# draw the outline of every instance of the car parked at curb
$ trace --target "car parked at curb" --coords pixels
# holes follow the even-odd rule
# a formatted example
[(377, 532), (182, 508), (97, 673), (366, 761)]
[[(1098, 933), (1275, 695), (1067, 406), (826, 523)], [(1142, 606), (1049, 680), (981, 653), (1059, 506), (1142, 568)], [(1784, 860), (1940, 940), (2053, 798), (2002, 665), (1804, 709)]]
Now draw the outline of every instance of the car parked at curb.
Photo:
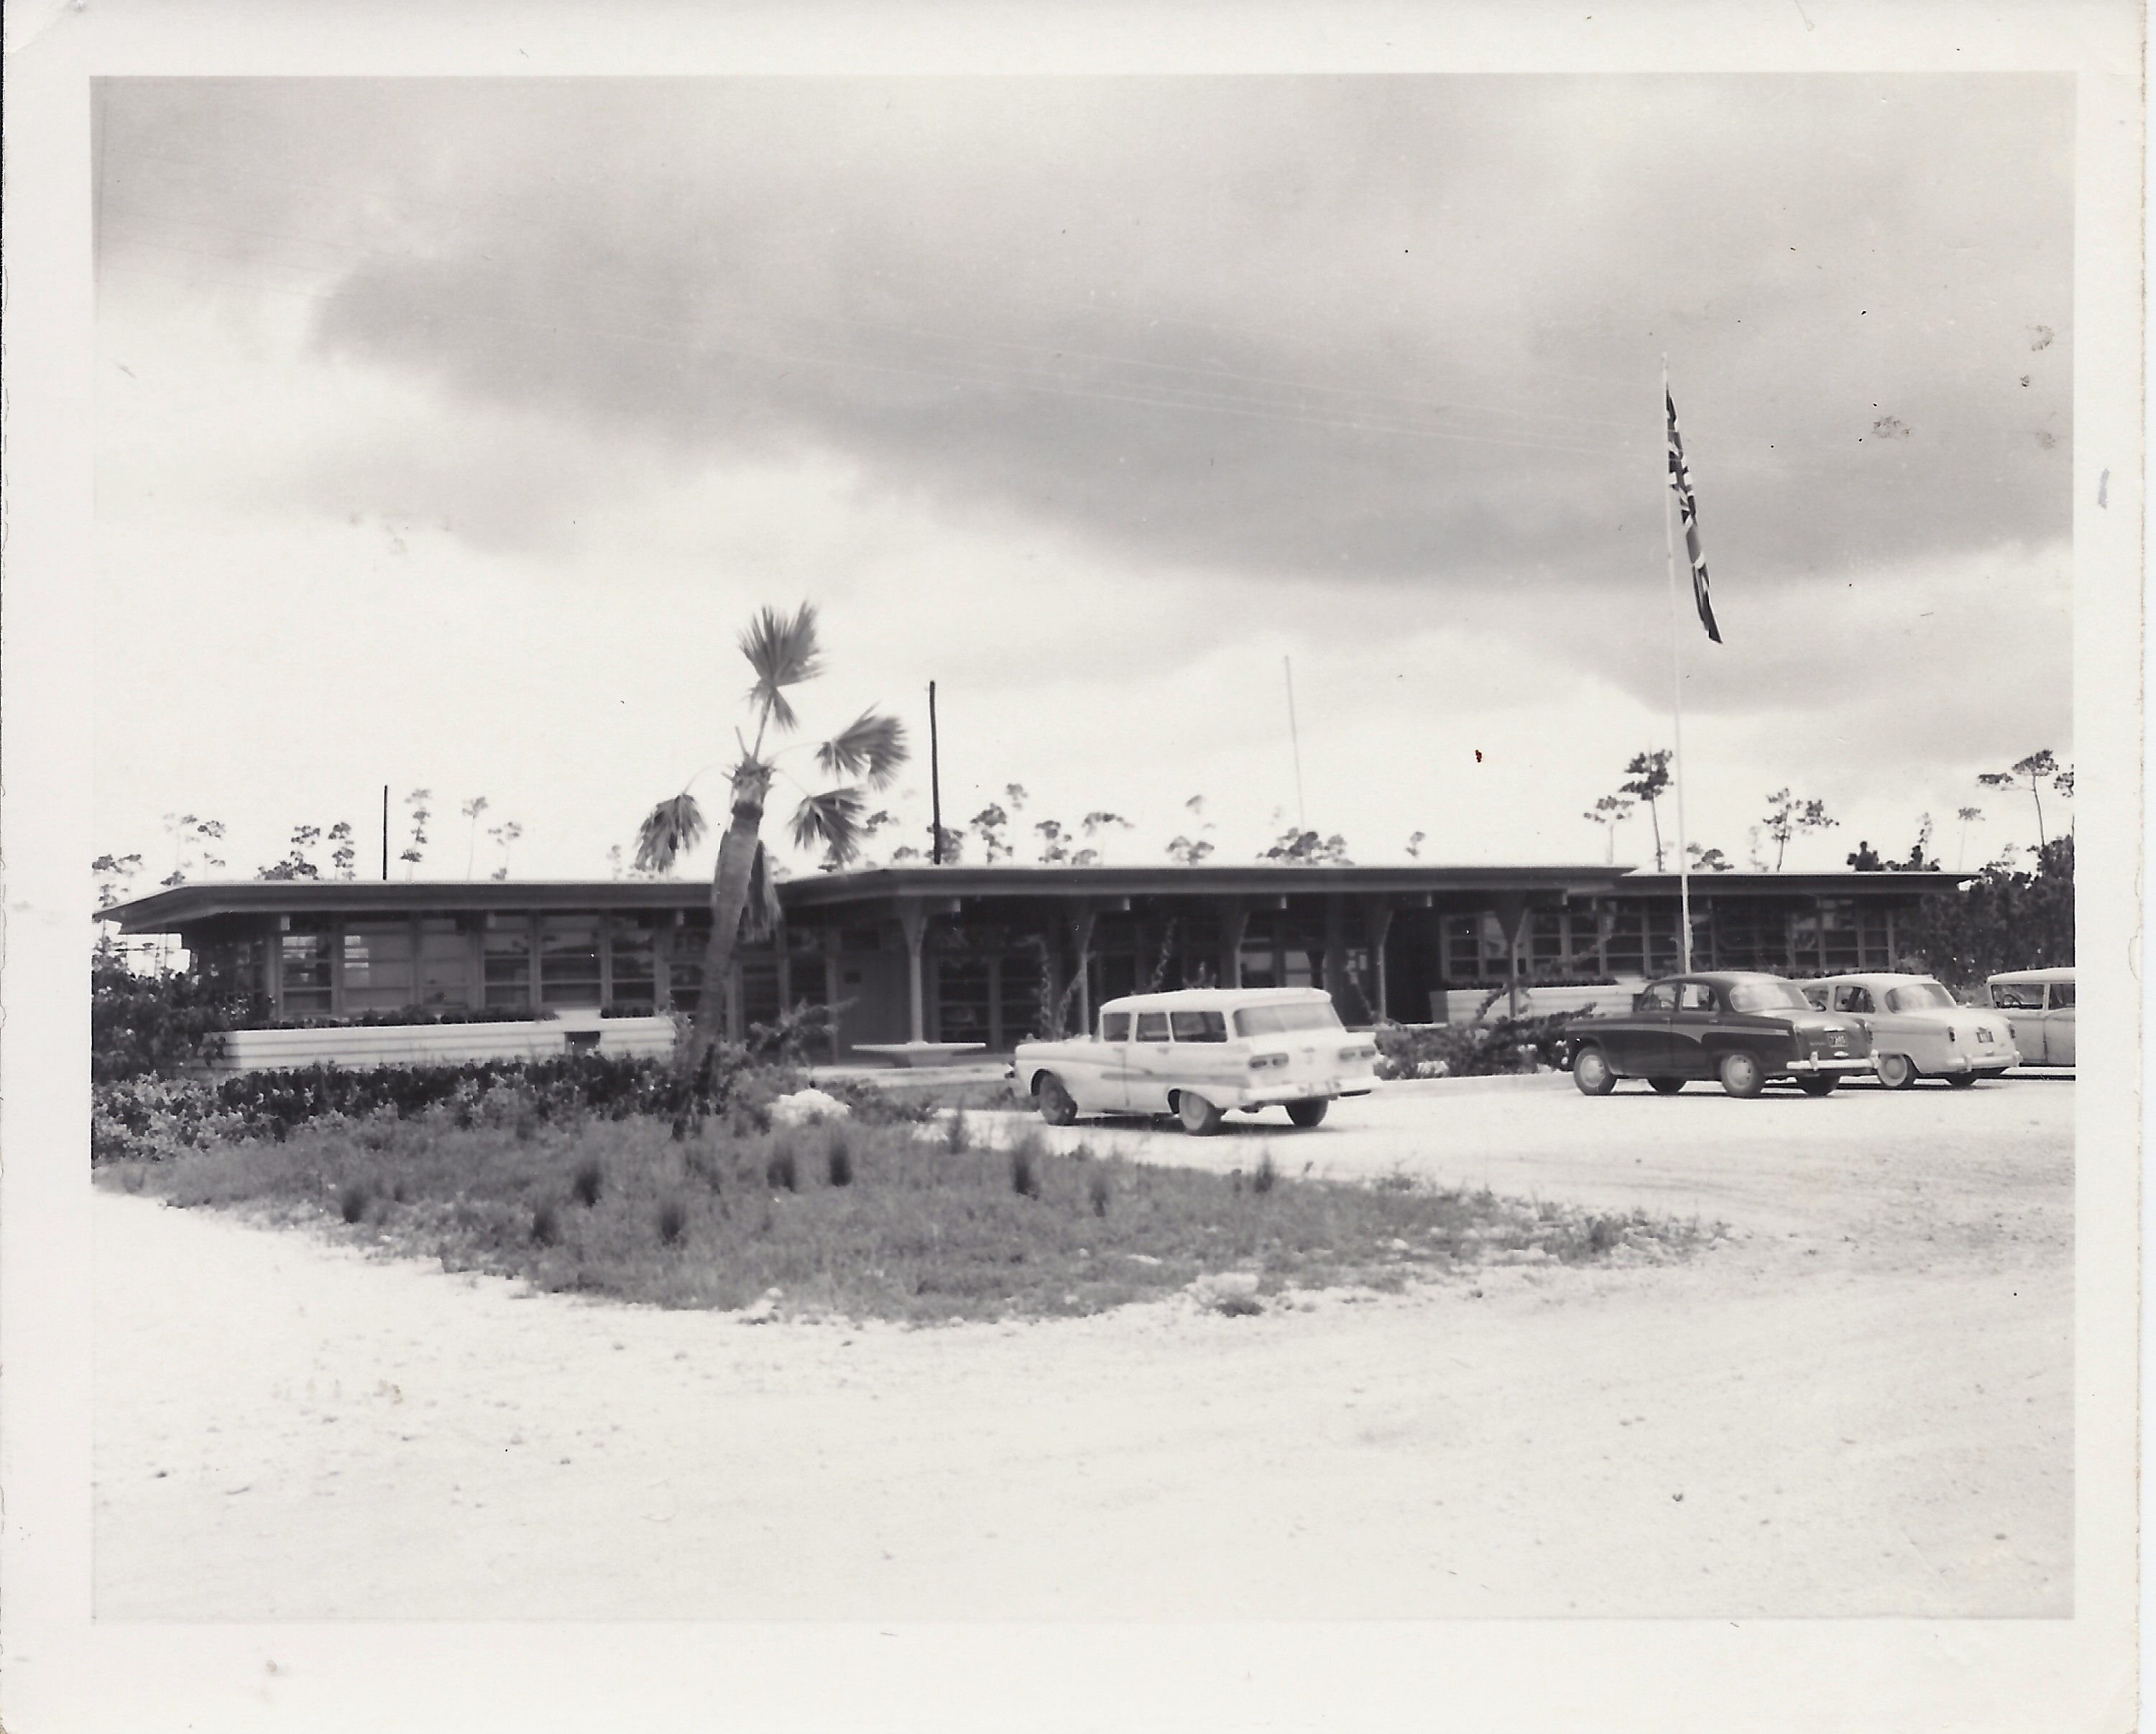
[(1756, 1097), (1770, 1080), (1790, 1079), (1809, 1095), (1827, 1095), (1845, 1076), (1871, 1070), (1871, 1038), (1856, 1019), (1817, 1011), (1793, 982), (1761, 972), (1709, 972), (1673, 977), (1651, 982), (1636, 996), (1630, 1013), (1581, 1017), (1565, 1028), (1565, 1049), (1577, 1088), (1591, 1097), (1609, 1095), (1620, 1078), (1644, 1079), (1658, 1094), (1675, 1094), (1691, 1080), (1716, 1080), (1732, 1096)]
[(1874, 1068), (1881, 1084), (1895, 1090), (1912, 1087), (1920, 1078), (1941, 1077), (1955, 1087), (1969, 1087), (1983, 1078), (1996, 1079), (2021, 1060), (2007, 1018), (2001, 1014), (1961, 1005), (1944, 985), (1925, 975), (1867, 972), (1802, 982), (1803, 993), (1819, 1009), (1856, 1018), (1871, 1033)]
[(2076, 1064), (2075, 967), (2065, 966), (2004, 972), (1988, 977), (1985, 992), (1989, 1006), (2007, 1018), (2024, 1065), (2071, 1067)]
[(1011, 1080), (1050, 1125), (1069, 1125), (1080, 1115), (1176, 1116), (1193, 1136), (1217, 1132), (1224, 1113), (1282, 1106), (1296, 1126), (1316, 1126), (1336, 1098), (1368, 1095), (1374, 1089), (1375, 1043), (1343, 1027), (1328, 993), (1308, 988), (1181, 989), (1117, 998), (1101, 1007), (1095, 1034), (1068, 1040), (1021, 1042), (1015, 1050)]

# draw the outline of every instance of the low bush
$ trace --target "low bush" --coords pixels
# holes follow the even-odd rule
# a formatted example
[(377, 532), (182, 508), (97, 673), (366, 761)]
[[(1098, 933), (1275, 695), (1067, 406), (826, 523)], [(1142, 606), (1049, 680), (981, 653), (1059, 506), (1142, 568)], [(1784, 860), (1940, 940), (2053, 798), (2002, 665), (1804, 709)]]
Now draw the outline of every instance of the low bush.
[(1379, 1025), (1372, 1035), (1379, 1054), (1373, 1067), (1378, 1078), (1389, 1080), (1450, 1076), (1491, 1075), (1528, 1072), (1559, 1065), (1561, 1037), (1575, 1013), (1560, 1013), (1522, 1018), (1501, 1018), (1484, 1024), (1422, 1026)]

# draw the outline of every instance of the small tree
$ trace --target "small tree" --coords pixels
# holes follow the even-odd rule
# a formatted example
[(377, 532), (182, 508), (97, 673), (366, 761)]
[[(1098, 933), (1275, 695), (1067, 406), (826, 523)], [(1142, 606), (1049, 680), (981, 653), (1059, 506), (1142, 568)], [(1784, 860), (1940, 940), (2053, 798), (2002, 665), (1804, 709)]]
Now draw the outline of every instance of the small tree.
[[(2018, 788), (2025, 778), (2034, 803), (2038, 829), (2040, 854), (2046, 842), (2041, 797), (2041, 784), (2046, 779), (2056, 779), (2061, 769), (2051, 750), (2044, 748), (2015, 762), (2010, 772), (1979, 773), (1977, 782), (1983, 787), (2001, 789)], [(2071, 794), (2071, 774), (2064, 793)]]
[(1617, 795), (1606, 795), (1598, 799), (1594, 808), (1583, 813), (1583, 817), (1605, 829), (1606, 861), (1614, 865), (1615, 827), (1629, 816), (1635, 808), (1635, 800)]
[(490, 803), (486, 797), (480, 794), (461, 803), (459, 813), (468, 822), (467, 880), (471, 878), (474, 866), (479, 818), (487, 809)]
[(1419, 859), (1421, 852), (1421, 846), (1426, 839), (1426, 834), (1420, 830), (1416, 830), (1411, 834), (1405, 845), (1405, 852), (1410, 859)]
[(510, 877), (510, 855), (514, 844), (522, 835), (521, 824), (514, 821), (508, 821), (489, 829), (488, 834), (501, 850), (501, 860), (490, 875), (490, 880), (496, 881), (505, 881)]
[(212, 845), (221, 844), (226, 829), (222, 821), (201, 818), (192, 813), (165, 813), (162, 823), (173, 844), (173, 870), (160, 882), (167, 889), (185, 883), (193, 871), (223, 868), (226, 864), (223, 859), (212, 851)]
[(1960, 829), (1957, 855), (1957, 871), (1961, 870), (1964, 862), (1968, 828), (1970, 823), (1984, 822), (1984, 816), (1979, 807), (1964, 806), (1958, 808), (1957, 817), (1960, 823)]
[(1289, 864), (1353, 864), (1342, 837), (1337, 834), (1322, 838), (1316, 830), (1291, 828), (1282, 832), (1270, 847), (1262, 852), (1258, 859)]
[(413, 875), (429, 841), (426, 827), (431, 817), (429, 803), (432, 798), (430, 790), (418, 787), (405, 797), (411, 834), (410, 841), (399, 855), (399, 859), (407, 864), (408, 881)]
[(1787, 786), (1766, 796), (1769, 808), (1762, 820), (1767, 834), (1777, 845), (1773, 870), (1780, 872), (1789, 842), (1799, 832), (1831, 829), (1840, 823), (1826, 814), (1822, 800), (1794, 798)]
[(287, 854), (283, 859), (258, 870), (257, 879), (269, 881), (316, 880), (321, 878), (320, 870), (311, 858), (311, 852), (321, 840), (322, 832), (316, 826), (302, 824), (295, 828), (289, 840)]
[(1669, 749), (1657, 749), (1637, 753), (1624, 768), (1627, 780), (1619, 785), (1618, 796), (1628, 796), (1648, 804), (1653, 827), (1656, 870), (1659, 873), (1664, 870), (1666, 854), (1659, 828), (1659, 800), (1671, 784), (1670, 767), (1673, 756)]
[(1687, 851), (1693, 871), (1716, 873), (1734, 870), (1734, 865), (1718, 848), (1703, 848), (1697, 844), (1687, 844)]

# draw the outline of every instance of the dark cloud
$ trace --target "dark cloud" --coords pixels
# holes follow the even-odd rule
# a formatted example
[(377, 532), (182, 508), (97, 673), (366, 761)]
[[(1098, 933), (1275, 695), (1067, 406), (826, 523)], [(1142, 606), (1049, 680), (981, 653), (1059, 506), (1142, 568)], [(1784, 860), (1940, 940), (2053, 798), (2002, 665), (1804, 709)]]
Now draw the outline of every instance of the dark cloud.
[(1732, 582), (1828, 584), (1850, 568), (2065, 536), (2071, 472), (2071, 85), (2031, 77), (1615, 80), (1428, 79), (192, 85), (116, 90), (105, 129), (101, 257), (314, 293), (323, 349), (432, 380), (449, 395), (693, 456), (841, 455), (873, 486), (1074, 534), (1137, 559), (1277, 576), (1514, 584), (1543, 603), (1591, 595), (1643, 532), (1660, 541), (1658, 357), (1670, 354), (1712, 562)]

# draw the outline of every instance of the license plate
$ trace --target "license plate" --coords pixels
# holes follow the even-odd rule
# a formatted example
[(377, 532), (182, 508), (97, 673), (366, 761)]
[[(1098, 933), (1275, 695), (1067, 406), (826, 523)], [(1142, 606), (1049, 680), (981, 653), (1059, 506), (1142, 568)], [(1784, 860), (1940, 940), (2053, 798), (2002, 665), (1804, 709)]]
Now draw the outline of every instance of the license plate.
[(1979, 1029), (1977, 1033), (1978, 1040), (1980, 1044), (1991, 1044), (1994, 1040), (1993, 1034), (1987, 1029)]

